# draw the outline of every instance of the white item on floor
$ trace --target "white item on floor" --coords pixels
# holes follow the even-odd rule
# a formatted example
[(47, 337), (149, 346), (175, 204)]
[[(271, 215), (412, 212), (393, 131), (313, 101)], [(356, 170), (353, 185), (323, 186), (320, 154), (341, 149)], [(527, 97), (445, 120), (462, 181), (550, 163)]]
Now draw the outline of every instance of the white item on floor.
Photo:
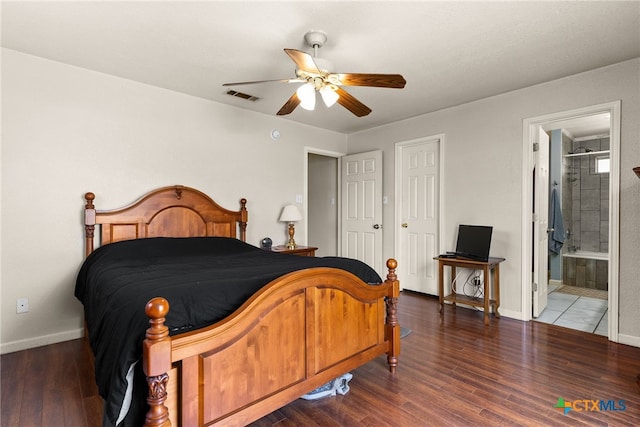
[(337, 394), (344, 395), (348, 392), (350, 388), (348, 384), (353, 377), (353, 374), (347, 373), (325, 384), (300, 397), (306, 400), (315, 400), (326, 397), (330, 396), (334, 396)]

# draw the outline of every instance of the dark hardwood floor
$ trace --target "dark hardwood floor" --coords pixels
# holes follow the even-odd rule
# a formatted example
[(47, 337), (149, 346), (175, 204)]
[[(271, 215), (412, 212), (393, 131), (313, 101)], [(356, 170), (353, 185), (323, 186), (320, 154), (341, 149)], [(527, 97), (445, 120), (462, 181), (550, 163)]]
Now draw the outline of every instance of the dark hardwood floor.
[[(399, 318), (402, 325), (411, 329), (412, 333), (403, 340), (399, 367), (395, 377), (388, 373), (385, 358), (381, 357), (354, 371), (349, 394), (316, 401), (298, 400), (255, 422), (251, 426), (414, 426), (438, 425), (508, 426), (589, 425), (640, 426), (640, 391), (635, 378), (640, 371), (640, 348), (611, 343), (604, 337), (541, 323), (491, 318), (491, 326), (484, 327), (480, 311), (446, 306), (444, 320), (439, 317), (437, 299), (405, 291), (399, 303)], [(101, 406), (82, 339), (1, 356), (2, 381), (1, 416), (2, 426), (100, 426)], [(559, 397), (575, 405), (566, 415), (556, 407)], [(596, 412), (593, 401), (606, 402)]]

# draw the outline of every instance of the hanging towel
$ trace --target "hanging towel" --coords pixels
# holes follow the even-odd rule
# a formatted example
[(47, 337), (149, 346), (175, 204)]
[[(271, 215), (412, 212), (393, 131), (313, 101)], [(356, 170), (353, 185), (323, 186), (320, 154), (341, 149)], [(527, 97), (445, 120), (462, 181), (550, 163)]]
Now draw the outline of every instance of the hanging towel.
[(549, 251), (554, 254), (559, 254), (565, 240), (565, 232), (563, 222), (563, 218), (561, 209), (561, 205), (558, 194), (554, 187), (551, 194), (549, 217), (550, 223), (549, 223), (551, 231), (550, 230), (548, 242), (549, 246)]

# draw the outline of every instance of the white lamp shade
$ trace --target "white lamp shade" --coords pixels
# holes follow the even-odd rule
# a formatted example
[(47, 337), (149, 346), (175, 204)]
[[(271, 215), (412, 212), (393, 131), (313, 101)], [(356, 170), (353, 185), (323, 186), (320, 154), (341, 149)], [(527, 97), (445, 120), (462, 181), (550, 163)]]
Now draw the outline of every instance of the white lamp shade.
[(327, 107), (330, 107), (335, 104), (339, 97), (338, 93), (330, 87), (328, 86), (324, 86), (320, 89), (320, 93), (322, 98), (324, 102)]
[(296, 93), (301, 102), (301, 107), (307, 110), (314, 110), (315, 106), (316, 96), (315, 91), (315, 87), (310, 83), (305, 83), (297, 89)]
[(279, 221), (284, 222), (294, 222), (302, 220), (302, 216), (299, 210), (296, 205), (286, 205), (283, 209), (279, 219)]

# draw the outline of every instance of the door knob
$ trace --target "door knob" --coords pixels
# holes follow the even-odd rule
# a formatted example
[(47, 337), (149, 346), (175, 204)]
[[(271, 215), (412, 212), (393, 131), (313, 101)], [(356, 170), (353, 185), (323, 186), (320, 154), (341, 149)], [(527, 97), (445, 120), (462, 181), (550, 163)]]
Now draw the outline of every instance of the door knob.
[(377, 230), (377, 229), (381, 229), (382, 227), (382, 225), (380, 224), (375, 224), (374, 223), (373, 228)]
[(408, 226), (408, 224), (406, 223), (402, 223), (401, 226), (403, 228), (407, 228)]

